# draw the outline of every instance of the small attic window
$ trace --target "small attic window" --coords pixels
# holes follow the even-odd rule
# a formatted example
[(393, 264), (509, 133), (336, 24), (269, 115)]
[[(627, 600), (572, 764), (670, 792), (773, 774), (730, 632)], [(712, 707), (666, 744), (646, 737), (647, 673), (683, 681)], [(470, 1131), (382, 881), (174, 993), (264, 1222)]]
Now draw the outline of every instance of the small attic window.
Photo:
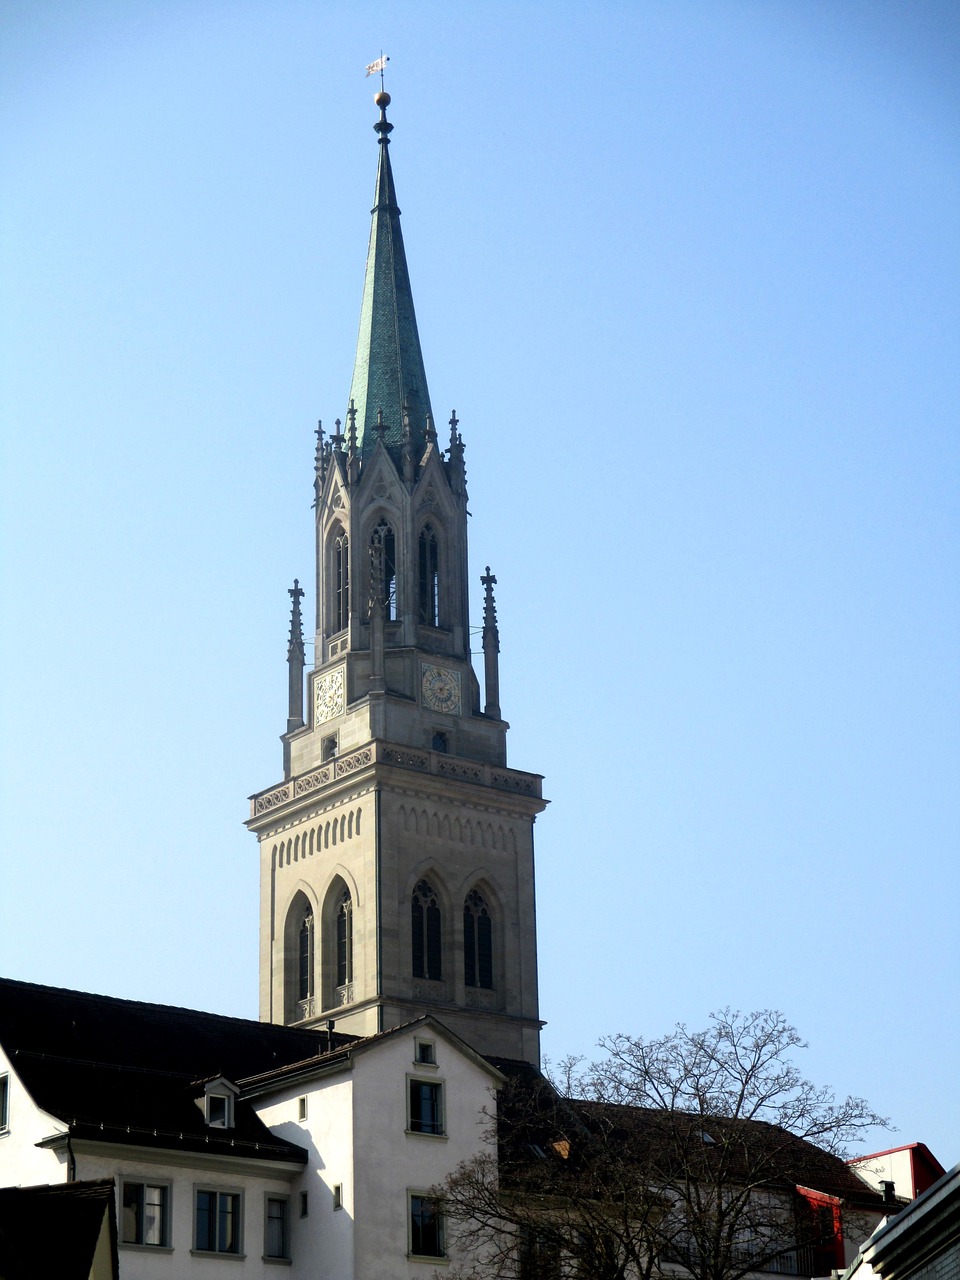
[(213, 1127), (227, 1128), (231, 1127), (230, 1103), (231, 1099), (229, 1095), (217, 1093), (209, 1093), (206, 1100), (206, 1122), (208, 1126)]
[(197, 1104), (202, 1110), (207, 1127), (223, 1129), (232, 1129), (235, 1123), (234, 1110), (236, 1096), (239, 1091), (232, 1082), (223, 1077), (219, 1077), (203, 1082), (203, 1095), (196, 1098)]
[(435, 1047), (433, 1041), (420, 1040), (415, 1041), (415, 1062), (419, 1065), (436, 1065), (436, 1060)]
[(710, 1146), (717, 1145), (715, 1139), (710, 1134), (703, 1130), (700, 1130), (698, 1136), (705, 1145)]

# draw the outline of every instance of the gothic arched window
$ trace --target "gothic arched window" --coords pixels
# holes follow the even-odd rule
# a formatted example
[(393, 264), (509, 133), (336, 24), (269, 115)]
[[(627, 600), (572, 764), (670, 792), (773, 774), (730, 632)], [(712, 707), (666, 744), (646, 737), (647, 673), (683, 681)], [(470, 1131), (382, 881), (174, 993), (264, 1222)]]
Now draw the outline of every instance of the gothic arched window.
[(342, 988), (353, 981), (353, 918), (352, 899), (349, 889), (344, 887), (338, 903), (336, 922), (336, 987)]
[(312, 908), (308, 905), (302, 917), (298, 933), (297, 998), (299, 1002), (309, 1001), (313, 995), (314, 985), (314, 918)]
[(346, 629), (349, 623), (349, 544), (347, 534), (342, 530), (338, 530), (333, 540), (334, 627), (334, 631), (340, 631)]
[(371, 540), (371, 549), (378, 554), (381, 560), (383, 599), (386, 605), (386, 620), (395, 621), (398, 617), (397, 600), (396, 540), (392, 527), (383, 519), (374, 530)]
[(419, 620), (422, 625), (439, 626), (439, 545), (436, 532), (432, 525), (426, 523), (421, 530), (419, 536)]
[(464, 980), (466, 986), (491, 989), (493, 985), (493, 966), (492, 921), (487, 903), (477, 890), (473, 890), (467, 897), (464, 904)]
[(413, 977), (439, 980), (442, 976), (441, 913), (436, 893), (426, 880), (420, 880), (414, 890), (412, 900), (412, 941)]

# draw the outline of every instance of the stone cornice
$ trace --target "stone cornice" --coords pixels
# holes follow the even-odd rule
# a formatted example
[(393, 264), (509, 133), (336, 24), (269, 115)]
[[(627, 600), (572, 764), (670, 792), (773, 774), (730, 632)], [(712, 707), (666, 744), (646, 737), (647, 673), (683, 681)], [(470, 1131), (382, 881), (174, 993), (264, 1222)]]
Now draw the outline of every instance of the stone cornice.
[[(449, 791), (463, 797), (463, 784), (487, 790), (486, 802), (502, 810), (502, 798), (511, 797), (519, 813), (526, 816), (541, 812), (546, 803), (542, 798), (542, 775), (535, 774), (379, 740), (374, 741), (250, 797), (251, 813), (246, 825), (256, 832), (281, 826), (295, 814), (299, 816), (308, 801), (321, 798), (325, 804), (354, 791), (359, 780), (368, 785), (376, 775), (397, 776), (401, 771), (409, 787), (413, 775), (432, 780), (431, 790)], [(478, 805), (484, 803), (477, 794)]]

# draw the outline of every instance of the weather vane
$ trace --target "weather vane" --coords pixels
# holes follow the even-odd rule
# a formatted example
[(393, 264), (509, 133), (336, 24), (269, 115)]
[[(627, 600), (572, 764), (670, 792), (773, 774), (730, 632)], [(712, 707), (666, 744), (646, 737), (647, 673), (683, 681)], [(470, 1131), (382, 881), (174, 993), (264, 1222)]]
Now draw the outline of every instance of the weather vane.
[(381, 91), (384, 91), (384, 73), (386, 64), (391, 59), (382, 53), (379, 58), (366, 66), (366, 77), (379, 72), (381, 81)]

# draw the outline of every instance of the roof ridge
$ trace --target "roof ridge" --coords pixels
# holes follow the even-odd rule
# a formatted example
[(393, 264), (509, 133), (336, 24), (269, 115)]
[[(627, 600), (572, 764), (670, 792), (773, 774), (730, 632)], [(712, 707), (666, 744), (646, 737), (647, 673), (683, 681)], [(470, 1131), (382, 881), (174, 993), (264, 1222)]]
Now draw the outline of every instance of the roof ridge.
[(5, 987), (35, 990), (73, 997), (88, 1001), (106, 1002), (127, 1007), (156, 1010), (206, 1018), (222, 1023), (244, 1024), (261, 1028), (270, 1032), (317, 1035), (325, 1034), (325, 1029), (310, 1027), (293, 1027), (282, 1024), (262, 1021), (256, 1018), (244, 1018), (237, 1015), (222, 1014), (186, 1006), (147, 1001), (31, 982), (4, 977), (0, 977), (0, 988)]

